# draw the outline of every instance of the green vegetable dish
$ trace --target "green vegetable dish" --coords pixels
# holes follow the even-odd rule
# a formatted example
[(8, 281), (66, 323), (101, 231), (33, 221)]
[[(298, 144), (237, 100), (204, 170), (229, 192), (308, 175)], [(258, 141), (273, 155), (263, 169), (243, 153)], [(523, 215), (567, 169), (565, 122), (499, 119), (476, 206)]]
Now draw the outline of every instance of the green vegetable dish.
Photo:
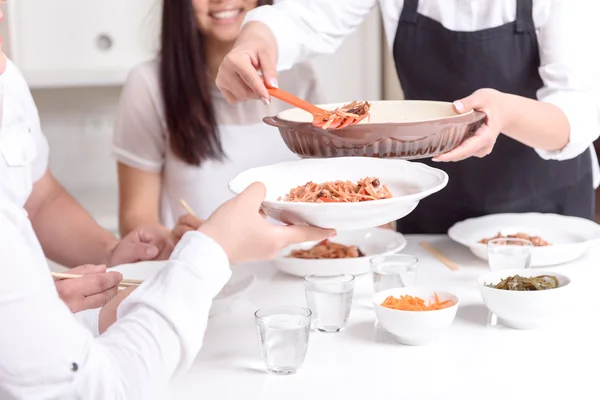
[(559, 288), (559, 280), (554, 276), (544, 275), (533, 277), (522, 277), (518, 275), (513, 275), (515, 276), (508, 277), (495, 284), (485, 284), (485, 286), (497, 289), (515, 291), (535, 291)]

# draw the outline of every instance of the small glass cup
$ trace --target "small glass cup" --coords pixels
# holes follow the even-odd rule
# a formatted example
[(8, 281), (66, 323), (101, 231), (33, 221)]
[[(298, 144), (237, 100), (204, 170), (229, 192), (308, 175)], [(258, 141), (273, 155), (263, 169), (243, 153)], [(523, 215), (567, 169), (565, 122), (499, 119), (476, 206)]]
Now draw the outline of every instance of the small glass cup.
[(372, 257), (370, 263), (373, 279), (374, 289), (375, 293), (388, 289), (414, 286), (416, 279), (416, 273), (418, 265), (418, 258), (414, 256), (405, 254), (394, 254), (392, 255)]
[(350, 313), (353, 297), (355, 276), (350, 274), (317, 274), (305, 275), (305, 291), (308, 308), (313, 312), (312, 322), (312, 326), (319, 331), (332, 333), (341, 331), (346, 327)]
[(268, 372), (275, 375), (286, 375), (295, 374), (304, 362), (308, 345), (310, 331), (311, 311), (302, 307), (275, 306), (257, 310), (255, 314), (255, 322), (258, 332), (262, 355)]
[(530, 268), (532, 251), (534, 246), (529, 240), (514, 238), (499, 238), (488, 241), (487, 246), (488, 264), (491, 271), (496, 271), (508, 269), (525, 269)]

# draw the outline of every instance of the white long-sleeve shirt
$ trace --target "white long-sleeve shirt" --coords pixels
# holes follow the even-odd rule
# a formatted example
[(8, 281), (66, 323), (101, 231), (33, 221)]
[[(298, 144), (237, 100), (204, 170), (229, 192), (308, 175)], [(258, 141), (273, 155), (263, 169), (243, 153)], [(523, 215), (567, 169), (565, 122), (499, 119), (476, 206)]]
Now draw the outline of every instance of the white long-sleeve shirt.
[[(537, 31), (541, 63), (539, 72), (544, 84), (537, 94), (538, 100), (554, 104), (564, 112), (570, 124), (571, 132), (569, 144), (563, 150), (551, 152), (536, 148), (537, 153), (543, 158), (560, 160), (573, 158), (590, 148), (592, 152), (595, 188), (600, 182), (600, 170), (595, 152), (591, 146), (600, 134), (600, 53), (593, 44), (600, 38), (600, 25), (597, 20), (600, 10), (600, 0), (533, 0), (533, 18)], [(398, 22), (405, 0), (284, 0), (273, 6), (264, 6), (249, 12), (244, 22), (259, 21), (266, 23), (273, 31), (278, 44), (278, 70), (284, 70), (315, 55), (334, 52), (348, 35), (357, 28), (374, 6), (379, 5), (388, 46), (393, 46)], [(417, 12), (439, 22), (448, 29), (459, 31), (475, 31), (498, 26), (512, 22), (516, 19), (516, 0), (420, 0)], [(416, 58), (399, 62), (419, 62)]]
[(154, 277), (138, 287), (118, 308), (118, 321), (102, 335), (96, 338), (79, 322), (59, 298), (48, 270), (44, 255), (24, 210), (13, 203), (4, 190), (0, 189), (0, 398), (4, 400), (13, 399), (148, 399), (174, 375), (187, 369), (200, 349), (213, 297), (221, 290), (231, 275), (226, 254), (213, 240), (197, 232), (187, 232), (174, 251), (168, 266)]
[[(24, 206), (32, 191), (33, 186), (45, 173), (48, 167), (49, 148), (48, 143), (42, 131), (38, 112), (26, 82), (19, 70), (11, 61), (7, 59), (6, 68), (0, 75), (0, 188), (3, 188), (14, 204)], [(75, 317), (94, 334), (98, 335), (98, 324), (99, 308), (78, 312)]]

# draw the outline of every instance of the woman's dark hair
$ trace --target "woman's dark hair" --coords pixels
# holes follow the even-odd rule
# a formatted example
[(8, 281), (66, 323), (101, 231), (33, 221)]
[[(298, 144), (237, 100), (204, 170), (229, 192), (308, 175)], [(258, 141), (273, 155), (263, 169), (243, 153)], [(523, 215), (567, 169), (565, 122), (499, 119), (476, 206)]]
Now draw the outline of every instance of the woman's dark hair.
[[(196, 165), (207, 159), (222, 159), (224, 155), (218, 130), (211, 95), (211, 85), (205, 51), (206, 51), (205, 36), (200, 32), (191, 0), (170, 1), (164, 0), (162, 19), (162, 25), (160, 59), (160, 83), (163, 99), (166, 122), (171, 149), (178, 157), (189, 164)], [(258, 0), (258, 6), (272, 4), (272, 0)]]

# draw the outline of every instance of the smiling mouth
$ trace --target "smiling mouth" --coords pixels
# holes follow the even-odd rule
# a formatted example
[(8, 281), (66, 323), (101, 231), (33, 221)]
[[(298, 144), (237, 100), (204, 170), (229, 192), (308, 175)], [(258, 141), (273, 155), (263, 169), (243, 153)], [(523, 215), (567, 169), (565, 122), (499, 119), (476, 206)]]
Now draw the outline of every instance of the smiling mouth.
[(238, 9), (234, 10), (230, 10), (215, 12), (210, 12), (209, 15), (212, 18), (219, 21), (223, 21), (235, 19), (237, 17), (243, 12), (243, 9)]

